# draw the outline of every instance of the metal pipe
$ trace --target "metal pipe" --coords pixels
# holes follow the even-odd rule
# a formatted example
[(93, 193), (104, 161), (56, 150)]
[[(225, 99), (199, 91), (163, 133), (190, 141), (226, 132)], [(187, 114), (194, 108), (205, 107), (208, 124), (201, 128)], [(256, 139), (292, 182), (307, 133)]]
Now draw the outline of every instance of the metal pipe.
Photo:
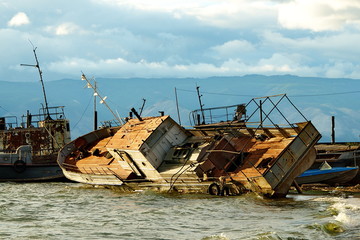
[(335, 116), (332, 116), (332, 129), (331, 133), (332, 131), (331, 136), (331, 140), (332, 138), (331, 143), (334, 144), (335, 144)]
[(136, 108), (131, 108), (131, 110), (134, 114), (139, 120), (139, 121), (143, 121), (143, 120), (140, 115), (139, 115), (135, 109)]
[(202, 124), (205, 124), (205, 118), (204, 114), (203, 105), (201, 101), (201, 96), (203, 95), (200, 95), (199, 88), (199, 86), (196, 87), (197, 90), (198, 98), (200, 106), (201, 113), (202, 115), (202, 120), (203, 118)]
[(181, 125), (181, 121), (180, 117), (179, 106), (178, 101), (177, 90), (175, 87), (175, 93), (176, 103), (178, 118), (180, 126)]

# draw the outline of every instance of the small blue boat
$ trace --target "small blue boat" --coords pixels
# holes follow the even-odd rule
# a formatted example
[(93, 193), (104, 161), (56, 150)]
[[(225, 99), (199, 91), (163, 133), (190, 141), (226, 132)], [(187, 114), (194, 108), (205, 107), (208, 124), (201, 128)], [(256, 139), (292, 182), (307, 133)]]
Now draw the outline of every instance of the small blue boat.
[(353, 179), (357, 174), (359, 170), (359, 167), (329, 167), (331, 168), (314, 169), (310, 169), (306, 171), (296, 178), (296, 182), (299, 184), (305, 184), (322, 183), (332, 185), (338, 185), (345, 184)]

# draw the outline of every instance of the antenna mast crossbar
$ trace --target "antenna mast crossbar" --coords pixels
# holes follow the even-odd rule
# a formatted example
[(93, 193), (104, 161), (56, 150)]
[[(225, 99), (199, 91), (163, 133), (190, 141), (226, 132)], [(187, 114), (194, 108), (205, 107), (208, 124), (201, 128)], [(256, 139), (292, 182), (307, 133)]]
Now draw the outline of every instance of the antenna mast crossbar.
[(42, 85), (42, 89), (44, 97), (45, 107), (46, 114), (48, 119), (51, 119), (50, 115), (49, 110), (47, 99), (45, 88), (43, 80), (42, 73), (37, 56), (36, 51), (37, 47), (34, 47), (30, 40), (30, 42), (33, 46), (33, 52), (35, 57), (36, 63), (36, 65), (26, 64), (19, 64), (22, 66), (28, 66), (37, 68), (39, 73), (40, 79), (40, 81)]
[(91, 83), (86, 77), (84, 73), (82, 73), (81, 79), (86, 81), (89, 87), (93, 89), (94, 90), (94, 94), (97, 94), (95, 95), (101, 99), (100, 103), (106, 104), (105, 105), (113, 115), (117, 121), (118, 121), (120, 125), (123, 125), (124, 123), (120, 117), (114, 113), (110, 107), (105, 100), (106, 100), (106, 97), (101, 97), (98, 91), (96, 86), (92, 85)]

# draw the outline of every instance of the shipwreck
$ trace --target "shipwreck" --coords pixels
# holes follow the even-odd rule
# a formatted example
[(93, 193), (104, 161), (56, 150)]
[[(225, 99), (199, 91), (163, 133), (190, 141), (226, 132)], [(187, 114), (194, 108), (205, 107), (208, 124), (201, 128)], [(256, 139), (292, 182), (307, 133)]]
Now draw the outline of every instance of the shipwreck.
[[(69, 179), (77, 182), (95, 185), (106, 185), (117, 186), (129, 190), (149, 189), (157, 191), (192, 193), (208, 193), (214, 195), (238, 195), (248, 191), (255, 192), (268, 197), (285, 197), (296, 178), (315, 162), (316, 154), (314, 146), (321, 137), (314, 125), (296, 108), (285, 94), (277, 95), (251, 99), (249, 103), (230, 106), (195, 110), (191, 114), (192, 123), (193, 127), (187, 128), (180, 125), (169, 116), (163, 115), (151, 117), (142, 117), (133, 109), (135, 118), (128, 118), (125, 124), (115, 127), (104, 127), (84, 135), (65, 145), (58, 154), (58, 162), (65, 176)], [(291, 119), (295, 113), (303, 120), (291, 123), (279, 109), (286, 102), (285, 112), (291, 108)]]

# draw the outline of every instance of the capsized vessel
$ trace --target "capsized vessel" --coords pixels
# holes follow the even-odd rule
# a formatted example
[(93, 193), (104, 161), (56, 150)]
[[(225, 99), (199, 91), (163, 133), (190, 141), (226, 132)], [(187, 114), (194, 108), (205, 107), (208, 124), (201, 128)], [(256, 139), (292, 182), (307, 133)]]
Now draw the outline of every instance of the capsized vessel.
[[(309, 168), (314, 162), (316, 154), (314, 146), (321, 136), (312, 123), (305, 118), (292, 103), (286, 94), (251, 99), (248, 104), (241, 104), (230, 106), (195, 110), (191, 114), (194, 127), (186, 128), (176, 123), (170, 116), (141, 117), (131, 118), (122, 126), (98, 129), (76, 139), (63, 147), (58, 154), (58, 162), (66, 177), (74, 181), (96, 185), (110, 185), (121, 186), (125, 189), (135, 190), (140, 189), (152, 189), (158, 191), (167, 191), (207, 193), (215, 195), (237, 195), (248, 191), (252, 191), (270, 197), (284, 197), (288, 192), (296, 177)], [(287, 113), (291, 107), (291, 119), (295, 113), (301, 117), (303, 121), (291, 123), (279, 109), (283, 104)]]

